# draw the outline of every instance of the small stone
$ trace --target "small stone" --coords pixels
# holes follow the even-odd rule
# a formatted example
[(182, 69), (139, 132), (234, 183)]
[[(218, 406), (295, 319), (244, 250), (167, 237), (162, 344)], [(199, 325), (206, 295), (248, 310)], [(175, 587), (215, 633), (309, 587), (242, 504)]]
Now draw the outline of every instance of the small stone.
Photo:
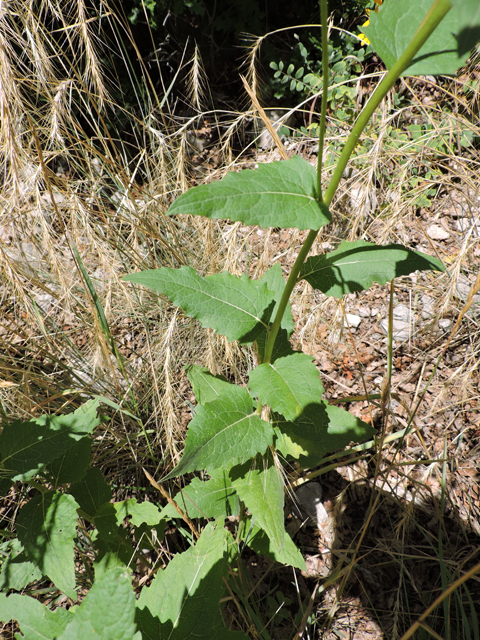
[(441, 330), (447, 331), (450, 328), (452, 324), (452, 320), (447, 318), (443, 318), (439, 320), (438, 324)]
[(432, 224), (426, 229), (427, 234), (431, 239), (436, 240), (444, 240), (449, 239), (450, 235), (446, 229), (442, 226), (438, 224)]
[[(53, 200), (57, 205), (62, 203), (65, 202), (65, 195), (59, 192), (54, 191), (53, 193), (52, 191), (53, 199)], [(52, 203), (52, 199), (51, 194), (47, 192), (42, 195), (40, 199), (44, 204), (51, 205)]]
[(421, 314), (422, 319), (427, 320), (431, 318), (435, 315), (434, 305), (434, 301), (431, 297), (426, 295), (422, 295), (421, 298), (422, 309)]
[[(411, 326), (410, 322), (399, 320), (394, 319), (393, 324), (393, 339), (400, 342), (403, 342), (409, 339), (411, 335)], [(383, 319), (380, 323), (380, 328), (385, 332), (383, 333), (388, 333), (388, 319)]]
[(409, 322), (411, 319), (411, 312), (410, 308), (405, 305), (399, 305), (394, 307), (393, 311), (394, 325), (396, 320), (404, 322)]
[(461, 217), (456, 220), (455, 225), (456, 229), (461, 232), (468, 232), (473, 226), (476, 233), (480, 232), (480, 218), (476, 217)]
[(48, 313), (53, 304), (55, 299), (51, 294), (46, 293), (44, 294), (40, 294), (35, 297), (34, 300), (38, 307), (39, 307), (46, 313)]
[(358, 315), (346, 313), (346, 319), (344, 319), (344, 325), (345, 327), (349, 326), (356, 329), (359, 325), (361, 321), (361, 317)]
[(371, 316), (371, 310), (367, 307), (363, 307), (363, 306), (358, 308), (358, 315), (362, 318)]

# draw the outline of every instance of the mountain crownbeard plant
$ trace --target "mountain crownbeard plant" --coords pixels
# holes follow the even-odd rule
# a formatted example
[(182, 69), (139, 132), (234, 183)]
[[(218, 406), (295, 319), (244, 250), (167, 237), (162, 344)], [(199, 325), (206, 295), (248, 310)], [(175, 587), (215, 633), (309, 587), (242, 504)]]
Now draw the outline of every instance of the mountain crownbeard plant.
[[(316, 169), (300, 157), (259, 165), (257, 169), (228, 174), (223, 180), (191, 189), (174, 201), (167, 215), (188, 214), (242, 222), (246, 225), (310, 230), (286, 281), (277, 262), (257, 280), (224, 272), (204, 277), (188, 266), (150, 270), (124, 276), (124, 281), (149, 288), (167, 297), (186, 314), (230, 340), (255, 348), (257, 366), (249, 372), (247, 387), (238, 386), (198, 365), (186, 366), (197, 403), (178, 465), (160, 480), (147, 476), (169, 501), (164, 509), (132, 499), (111, 503), (112, 492), (98, 468), (90, 467), (91, 435), (103, 419), (97, 416), (99, 400), (91, 400), (72, 414), (6, 424), (0, 437), (3, 495), (16, 482), (26, 496), (16, 518), (16, 535), (8, 535), (0, 546), (4, 559), (0, 575), (0, 619), (17, 621), (25, 638), (165, 638), (183, 640), (194, 633), (199, 638), (247, 638), (243, 633), (226, 630), (218, 604), (224, 595), (229, 568), (237, 563), (244, 545), (279, 562), (303, 569), (305, 561), (284, 527), (284, 460), (297, 460), (303, 468), (317, 465), (325, 454), (375, 435), (373, 427), (323, 398), (323, 388), (311, 356), (293, 350), (289, 339), (294, 328), (289, 299), (296, 284), (303, 279), (325, 295), (339, 298), (417, 271), (445, 269), (439, 260), (397, 244), (379, 246), (362, 240), (343, 242), (330, 254), (307, 256), (320, 229), (331, 222), (330, 205), (356, 143), (379, 104), (402, 74), (454, 74), (479, 36), (480, 14), (477, 0), (386, 0), (364, 32), (389, 69), (353, 126), (328, 185), (321, 184), (328, 91), (323, 92), (320, 118), (318, 165)], [(191, 546), (171, 560), (135, 598), (129, 573), (132, 562), (144, 562), (138, 548), (132, 549), (125, 518), (131, 531), (147, 548), (154, 536), (162, 537), (167, 519), (183, 518), (191, 533)], [(45, 577), (74, 602), (78, 599), (77, 562), (83, 563), (90, 587), (81, 605), (53, 610), (25, 594), (14, 593)], [(192, 472), (202, 472), (172, 499), (160, 483)], [(326, 0), (321, 0), (322, 49), (328, 51)], [(322, 60), (323, 86), (328, 87), (328, 58)], [(229, 516), (235, 516), (236, 535), (223, 525)], [(27, 500), (28, 486), (37, 492)]]

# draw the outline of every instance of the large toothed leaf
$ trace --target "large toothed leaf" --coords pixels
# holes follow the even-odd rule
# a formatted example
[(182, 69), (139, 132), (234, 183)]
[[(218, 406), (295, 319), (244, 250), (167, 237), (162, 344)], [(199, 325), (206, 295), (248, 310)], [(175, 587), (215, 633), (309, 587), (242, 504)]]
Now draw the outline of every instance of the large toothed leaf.
[(282, 564), (292, 566), (304, 571), (306, 570), (305, 561), (301, 553), (287, 532), (285, 532), (283, 548), (279, 551), (274, 551), (270, 540), (265, 532), (249, 518), (246, 524), (246, 528), (247, 538), (246, 542), (249, 547), (258, 554), (263, 555)]
[(179, 197), (169, 209), (169, 214), (184, 214), (199, 215), (211, 218), (228, 218), (234, 221), (240, 221), (247, 225), (257, 225), (264, 228), (269, 227), (308, 229), (318, 229), (332, 221), (327, 206), (316, 201), (316, 172), (314, 167), (297, 155), (289, 160), (267, 164), (260, 164), (257, 169), (228, 174), (223, 180), (195, 187)]
[(120, 525), (125, 518), (129, 518), (129, 522), (135, 527), (139, 527), (143, 524), (151, 526), (157, 525), (161, 520), (161, 510), (155, 505), (153, 503), (144, 501), (139, 503), (135, 498), (131, 498), (124, 501), (114, 504), (117, 518), (117, 524)]
[(285, 533), (284, 522), (284, 486), (283, 479), (273, 460), (270, 449), (265, 456), (257, 455), (254, 460), (243, 465), (232, 468), (230, 474), (233, 484), (240, 498), (252, 515), (256, 523), (266, 534), (270, 541), (270, 549), (273, 554), (277, 554), (283, 549)]
[(214, 376), (206, 367), (202, 367), (198, 365), (192, 365), (187, 368), (187, 376), (192, 386), (196, 401), (200, 404), (205, 404), (217, 399), (222, 393), (227, 392), (233, 385), (226, 380), (223, 376)]
[(51, 610), (36, 599), (25, 595), (13, 594), (7, 596), (3, 593), (0, 593), (0, 620), (6, 622), (13, 620), (17, 621), (23, 636), (16, 634), (16, 638), (22, 638), (25, 640), (44, 640), (52, 638), (58, 638), (74, 615), (72, 609), (69, 610), (59, 607), (54, 611)]
[(374, 428), (340, 407), (322, 401), (318, 404), (313, 404), (308, 406), (299, 418), (290, 422), (278, 414), (274, 415), (273, 423), (277, 437), (275, 446), (285, 457), (290, 456), (297, 459), (301, 458), (302, 465), (307, 467), (317, 464), (326, 454), (343, 448), (351, 442), (362, 442), (376, 433)]
[(440, 260), (397, 244), (380, 246), (360, 240), (353, 242), (342, 242), (336, 250), (329, 254), (311, 257), (307, 259), (300, 272), (300, 277), (305, 279), (315, 288), (330, 296), (337, 297), (350, 293), (367, 289), (375, 282), (382, 285), (397, 277), (408, 275), (418, 270), (422, 271), (429, 270), (444, 271), (444, 267)]
[(231, 541), (230, 534), (221, 526), (211, 523), (205, 528), (195, 546), (182, 553), (176, 554), (165, 569), (157, 572), (150, 586), (143, 588), (137, 603), (136, 621), (144, 640), (185, 640), (191, 638), (199, 640), (248, 640), (243, 633), (230, 631), (225, 628), (221, 615), (219, 602), (224, 594), (225, 586), (222, 578), (228, 573), (227, 556), (227, 545)]
[(112, 496), (112, 490), (105, 480), (101, 470), (95, 467), (91, 467), (87, 471), (83, 479), (79, 482), (72, 484), (70, 491), (80, 507), (85, 513), (91, 517), (95, 516), (97, 512), (103, 505), (111, 500)]
[(97, 417), (98, 400), (88, 402), (71, 414), (52, 416), (44, 415), (28, 422), (16, 421), (5, 425), (0, 437), (0, 445), (2, 476), (7, 476), (13, 481), (27, 481), (39, 473), (50, 463), (57, 458), (63, 455), (81, 439), (94, 430), (96, 426), (102, 422), (102, 418)]
[(29, 561), (18, 538), (17, 537), (0, 544), (0, 552), (4, 558), (0, 573), (0, 591), (7, 591), (11, 590), (22, 591), (29, 583), (42, 579), (42, 573), (33, 563)]
[(134, 622), (135, 610), (135, 596), (127, 570), (116, 567), (96, 578), (94, 584), (66, 627), (64, 632), (59, 636), (57, 640), (84, 640), (88, 638), (92, 640), (130, 640), (141, 637), (135, 634), (136, 627)]
[(273, 432), (271, 424), (263, 421), (253, 409), (253, 401), (247, 389), (232, 385), (231, 389), (214, 401), (197, 407), (197, 412), (189, 425), (183, 456), (179, 464), (165, 479), (196, 470), (206, 469), (210, 471), (222, 467), (227, 467), (244, 462), (259, 452), (263, 453), (273, 440)]
[(295, 420), (309, 404), (319, 402), (324, 390), (319, 378), (318, 371), (313, 363), (312, 357), (302, 353), (295, 353), (286, 357), (278, 358), (274, 363), (261, 365), (255, 368), (249, 375), (249, 386), (253, 395), (259, 398), (260, 402), (265, 405), (269, 405), (273, 411), (280, 413), (290, 420)]
[[(480, 6), (478, 0), (453, 0), (454, 6), (415, 56), (410, 65), (402, 75), (434, 75), (441, 74), (454, 75), (458, 68), (463, 66), (471, 50), (480, 39)], [(391, 68), (406, 48), (416, 30), (420, 25), (433, 3), (432, 0), (389, 0), (380, 7), (378, 13), (371, 11), (370, 16), (370, 24), (363, 29), (375, 50), (389, 69)]]
[[(194, 478), (187, 486), (175, 495), (174, 499), (180, 507), (184, 511), (192, 518), (221, 518), (227, 516), (238, 516), (239, 510), (239, 500), (228, 474), (225, 470), (219, 469), (212, 473), (212, 478), (206, 481), (202, 481), (198, 478)], [(178, 518), (179, 514), (172, 505), (168, 504), (161, 512), (161, 517)]]
[(75, 586), (74, 541), (76, 534), (77, 511), (78, 505), (71, 495), (51, 492), (47, 492), (36, 496), (24, 505), (19, 512), (16, 524), (18, 537), (32, 563), (39, 568), (41, 572), (52, 580), (54, 584), (71, 598), (76, 599)]
[(204, 327), (213, 329), (230, 340), (238, 340), (243, 343), (253, 342), (263, 327), (267, 326), (273, 306), (274, 293), (269, 291), (266, 284), (250, 280), (244, 273), (240, 278), (225, 272), (204, 277), (199, 276), (194, 269), (185, 266), (178, 269), (163, 268), (156, 270), (149, 270), (125, 276), (123, 280), (143, 285), (165, 295), (176, 305), (182, 308), (187, 316), (198, 319)]

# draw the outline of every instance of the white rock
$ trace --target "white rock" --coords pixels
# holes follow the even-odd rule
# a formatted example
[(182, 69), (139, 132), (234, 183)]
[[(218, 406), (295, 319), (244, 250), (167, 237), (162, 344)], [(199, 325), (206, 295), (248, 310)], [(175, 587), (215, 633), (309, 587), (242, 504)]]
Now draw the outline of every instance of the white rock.
[[(403, 342), (409, 339), (411, 335), (411, 323), (409, 322), (393, 319), (393, 339), (400, 342)], [(384, 333), (388, 333), (388, 319), (383, 319), (380, 323), (380, 328)]]
[(38, 307), (40, 307), (47, 314), (56, 299), (50, 294), (46, 293), (44, 294), (40, 294), (35, 296), (34, 300)]
[(438, 224), (433, 224), (428, 227), (426, 231), (428, 236), (432, 239), (437, 240), (445, 240), (449, 238), (450, 234), (444, 228), (444, 227)]
[(447, 318), (442, 318), (444, 319), (440, 319), (438, 323), (439, 327), (443, 330), (446, 331), (450, 328), (452, 324), (452, 320)]
[(463, 232), (468, 232), (473, 226), (475, 232), (480, 233), (480, 218), (476, 217), (460, 217), (455, 222), (455, 226), (458, 231)]
[(363, 306), (358, 308), (358, 315), (362, 318), (371, 316), (371, 310), (367, 307), (363, 307)]
[[(54, 202), (58, 205), (58, 204), (62, 204), (66, 200), (65, 195), (59, 192), (55, 191), (52, 192)], [(51, 205), (52, 203), (52, 198), (49, 192), (45, 192), (41, 197), (40, 199), (43, 203), (47, 205)]]
[(393, 313), (394, 323), (395, 325), (395, 320), (406, 322), (409, 322), (411, 319), (411, 312), (410, 308), (405, 305), (399, 305), (393, 308)]
[[(471, 283), (464, 275), (460, 275), (457, 282), (457, 288), (456, 286), (457, 292), (461, 295), (457, 296), (463, 301), (467, 298), (470, 292), (473, 282)], [(480, 293), (473, 296), (473, 300), (476, 304), (480, 303)]]
[(358, 315), (346, 313), (346, 320), (344, 317), (344, 325), (345, 327), (349, 326), (356, 329), (359, 325), (361, 321), (361, 317)]
[(433, 298), (424, 294), (421, 297), (421, 302), (422, 306), (421, 317), (426, 320), (433, 317), (435, 315), (434, 302)]

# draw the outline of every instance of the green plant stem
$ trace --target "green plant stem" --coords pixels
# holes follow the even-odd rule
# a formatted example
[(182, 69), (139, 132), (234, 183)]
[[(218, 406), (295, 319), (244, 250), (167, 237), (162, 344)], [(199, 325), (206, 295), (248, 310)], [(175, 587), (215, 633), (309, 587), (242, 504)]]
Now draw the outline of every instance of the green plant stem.
[(297, 282), (298, 275), (303, 264), (319, 231), (317, 230), (310, 230), (306, 239), (293, 266), (287, 281), (274, 321), (270, 328), (267, 343), (265, 349), (263, 363), (270, 363), (276, 337), (287, 305), (294, 287)]
[(337, 163), (323, 201), (329, 207), (347, 164), (361, 134), (379, 105), (401, 75), (408, 67), (414, 57), (452, 7), (452, 0), (436, 0), (433, 4), (407, 47), (377, 87), (355, 122)]
[(319, 145), (317, 167), (317, 192), (319, 201), (322, 201), (322, 188), (321, 181), (323, 162), (323, 151), (326, 128), (326, 115), (328, 99), (329, 71), (328, 48), (328, 28), (327, 24), (328, 18), (328, 0), (320, 0), (321, 28), (322, 56), (322, 65), (323, 87), (320, 118)]
[[(363, 131), (379, 105), (401, 75), (408, 67), (411, 61), (445, 16), (452, 7), (452, 0), (435, 0), (435, 1), (405, 50), (377, 87), (355, 122), (340, 156), (327, 189), (323, 197), (323, 203), (330, 206), (351, 155)], [(283, 316), (301, 268), (320, 230), (311, 230), (308, 235), (300, 252), (293, 266), (285, 287), (275, 318), (270, 328), (264, 355), (263, 363), (270, 363), (274, 345)], [(319, 163), (321, 162), (319, 146)], [(321, 202), (320, 195), (316, 198)], [(322, 5), (327, 0), (321, 0)]]

